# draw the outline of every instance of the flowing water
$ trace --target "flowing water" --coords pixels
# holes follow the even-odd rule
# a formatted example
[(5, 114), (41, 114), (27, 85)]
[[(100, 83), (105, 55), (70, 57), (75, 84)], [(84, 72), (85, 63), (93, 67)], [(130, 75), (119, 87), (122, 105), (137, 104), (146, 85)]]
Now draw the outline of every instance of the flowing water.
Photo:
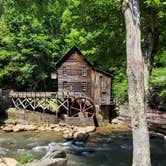
[[(68, 166), (130, 166), (132, 161), (132, 144), (131, 135), (126, 135), (119, 133), (115, 133), (108, 137), (100, 137), (94, 139), (98, 139), (98, 143), (93, 144), (89, 145), (81, 145), (75, 144), (71, 141), (66, 142), (59, 134), (48, 132), (39, 133), (25, 132), (21, 132), (19, 133), (0, 133), (0, 156), (12, 157), (19, 160), (22, 154), (32, 155), (36, 159), (40, 158), (48, 151), (50, 147), (54, 147), (58, 149), (65, 149), (67, 152), (68, 162)], [(166, 141), (162, 138), (158, 138), (154, 137), (156, 138), (151, 139), (151, 150), (152, 166), (166, 166)]]

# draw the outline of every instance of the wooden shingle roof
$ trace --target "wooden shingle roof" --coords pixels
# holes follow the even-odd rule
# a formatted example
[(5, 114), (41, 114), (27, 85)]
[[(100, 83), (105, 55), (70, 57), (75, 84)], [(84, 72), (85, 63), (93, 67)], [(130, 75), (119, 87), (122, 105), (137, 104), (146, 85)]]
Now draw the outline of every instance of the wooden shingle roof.
[(56, 65), (56, 69), (60, 67), (63, 63), (64, 62), (74, 53), (77, 52), (81, 57), (92, 69), (96, 71), (104, 74), (110, 77), (112, 77), (112, 74), (109, 73), (99, 69), (95, 67), (84, 57), (79, 49), (75, 46), (73, 46), (64, 56), (57, 61)]

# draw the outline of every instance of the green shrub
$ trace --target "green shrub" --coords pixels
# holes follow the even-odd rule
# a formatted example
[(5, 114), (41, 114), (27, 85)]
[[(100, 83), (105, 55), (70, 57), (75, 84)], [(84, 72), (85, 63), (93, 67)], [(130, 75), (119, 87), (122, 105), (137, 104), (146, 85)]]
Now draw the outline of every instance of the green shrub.
[(128, 85), (127, 81), (126, 70), (125, 68), (116, 68), (115, 71), (114, 75), (115, 75), (113, 79), (113, 83), (112, 87), (113, 93), (113, 97), (117, 99), (120, 103), (124, 103), (128, 101), (128, 87), (127, 83)]
[(160, 98), (162, 100), (166, 99), (166, 67), (162, 67), (158, 68), (157, 67), (153, 69), (150, 80), (150, 84), (151, 92), (153, 93), (157, 93), (157, 94)]
[(20, 163), (23, 164), (33, 161), (33, 157), (32, 156), (27, 154), (24, 154), (21, 156)]
[(122, 81), (115, 84), (113, 84), (113, 88), (114, 94), (116, 98), (120, 103), (124, 103), (128, 101), (128, 97), (127, 88), (128, 88), (127, 84), (127, 80), (125, 79), (123, 80)]

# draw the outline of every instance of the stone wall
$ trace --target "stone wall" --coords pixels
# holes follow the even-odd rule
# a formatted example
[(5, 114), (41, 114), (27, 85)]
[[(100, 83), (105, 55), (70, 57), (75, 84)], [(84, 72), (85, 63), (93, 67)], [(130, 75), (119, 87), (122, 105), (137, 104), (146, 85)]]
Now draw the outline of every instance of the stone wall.
[[(153, 110), (149, 109), (148, 108), (147, 115), (147, 120), (149, 128), (149, 129), (159, 131), (157, 132), (161, 132), (165, 134), (166, 134), (166, 113)], [(112, 123), (119, 123), (128, 124), (126, 125), (130, 126), (131, 120), (130, 114), (129, 111), (128, 106), (122, 105), (120, 107), (119, 116), (115, 119), (112, 120)]]
[(50, 124), (54, 123), (58, 123), (58, 117), (56, 115), (44, 113), (33, 111), (26, 110), (22, 109), (11, 108), (6, 111), (8, 118), (9, 119), (17, 119), (24, 120), (28, 122), (35, 123), (42, 123), (42, 122)]
[[(59, 121), (58, 117), (56, 115), (45, 113), (43, 113), (35, 111), (26, 110), (22, 109), (11, 108), (6, 111), (9, 120), (10, 119), (16, 119), (16, 121), (19, 120), (25, 120), (26, 122), (35, 123), (42, 123), (53, 124), (57, 124)], [(65, 117), (65, 122), (67, 125), (80, 126), (95, 126), (93, 118), (89, 117), (83, 117), (79, 116), (81, 117)]]
[(88, 118), (74, 117), (65, 117), (65, 123), (69, 125), (78, 126), (94, 126), (94, 122), (93, 118)]

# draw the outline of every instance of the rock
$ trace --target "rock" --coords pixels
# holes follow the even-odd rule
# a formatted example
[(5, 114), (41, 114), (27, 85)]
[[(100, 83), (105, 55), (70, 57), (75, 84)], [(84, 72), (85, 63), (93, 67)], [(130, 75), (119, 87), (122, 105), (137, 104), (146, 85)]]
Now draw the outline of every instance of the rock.
[(24, 131), (24, 125), (20, 124), (15, 125), (17, 126), (13, 126), (13, 131), (15, 132)]
[(66, 152), (62, 150), (50, 149), (46, 155), (40, 160), (36, 160), (30, 163), (25, 164), (24, 166), (65, 166), (67, 165)]
[(48, 147), (46, 146), (39, 146), (32, 148), (32, 150), (37, 152), (46, 151), (48, 150)]
[(86, 133), (94, 132), (96, 128), (95, 126), (86, 126), (84, 127), (74, 127), (74, 131), (79, 132), (88, 132)]
[[(85, 134), (85, 132), (87, 136), (89, 132), (91, 132), (95, 131), (96, 127), (95, 129), (95, 126), (87, 126), (85, 127), (75, 127), (69, 128), (64, 130), (63, 134), (63, 138), (68, 139), (66, 140), (70, 140), (74, 138), (74, 133), (76, 133), (75, 136), (79, 133), (83, 133)], [(80, 135), (81, 138), (81, 134)]]
[(166, 136), (164, 136), (164, 140), (166, 140)]
[(10, 158), (1, 158), (0, 161), (0, 166), (17, 166), (19, 164), (18, 161), (14, 160), (16, 159)]
[(25, 131), (32, 131), (38, 129), (34, 126), (32, 125), (28, 125), (18, 124), (14, 126), (13, 125), (13, 130), (14, 132)]
[(74, 131), (71, 129), (67, 129), (69, 130), (65, 130), (63, 133), (63, 138), (68, 140), (73, 139)]
[(120, 123), (118, 119), (114, 118), (116, 119), (112, 119), (111, 123), (115, 124), (119, 124)]
[(12, 132), (13, 131), (13, 127), (11, 126), (6, 126), (2, 128), (3, 131), (8, 132)]
[(60, 125), (56, 124), (50, 124), (50, 128), (53, 129), (58, 127)]
[(59, 132), (65, 131), (69, 129), (66, 127), (61, 127), (59, 126), (55, 128), (52, 130)]
[[(159, 111), (149, 108), (148, 110), (147, 108), (146, 118), (147, 116), (147, 121), (149, 129), (155, 131), (160, 132), (164, 134), (166, 134), (166, 113), (161, 111)], [(122, 105), (120, 105), (120, 107), (119, 116), (112, 120), (111, 123), (124, 124), (128, 126), (131, 126), (131, 119), (130, 114), (128, 108), (128, 106)]]
[(77, 141), (82, 142), (86, 142), (89, 137), (89, 134), (86, 132), (76, 132), (74, 135), (74, 140)]
[(65, 158), (57, 158), (55, 159), (43, 159), (35, 161), (34, 161), (30, 163), (25, 164), (24, 166), (66, 166), (67, 164), (67, 159)]
[(166, 136), (164, 134), (155, 132), (154, 131), (150, 131), (150, 136), (151, 138), (156, 137), (164, 138)]
[(8, 119), (3, 122), (6, 124), (11, 124), (16, 125), (17, 121), (12, 119)]
[(45, 130), (48, 131), (52, 131), (53, 129), (52, 128), (48, 126), (49, 127), (45, 127)]
[(24, 130), (29, 131), (33, 131), (37, 129), (37, 127), (33, 125), (25, 125), (24, 128)]
[(128, 125), (127, 121), (128, 122), (127, 120), (122, 120), (122, 119), (118, 117), (114, 119), (111, 121), (111, 124), (117, 124), (121, 125), (119, 124), (124, 125)]
[(1, 147), (0, 148), (0, 154), (2, 155), (6, 155), (9, 150), (9, 149)]
[(36, 128), (41, 131), (45, 131), (46, 130), (44, 126), (39, 126), (41, 127)]
[(64, 150), (50, 149), (49, 152), (41, 159), (49, 159), (62, 158), (66, 158), (66, 152)]
[(66, 124), (61, 122), (59, 124), (60, 127), (66, 127)]

